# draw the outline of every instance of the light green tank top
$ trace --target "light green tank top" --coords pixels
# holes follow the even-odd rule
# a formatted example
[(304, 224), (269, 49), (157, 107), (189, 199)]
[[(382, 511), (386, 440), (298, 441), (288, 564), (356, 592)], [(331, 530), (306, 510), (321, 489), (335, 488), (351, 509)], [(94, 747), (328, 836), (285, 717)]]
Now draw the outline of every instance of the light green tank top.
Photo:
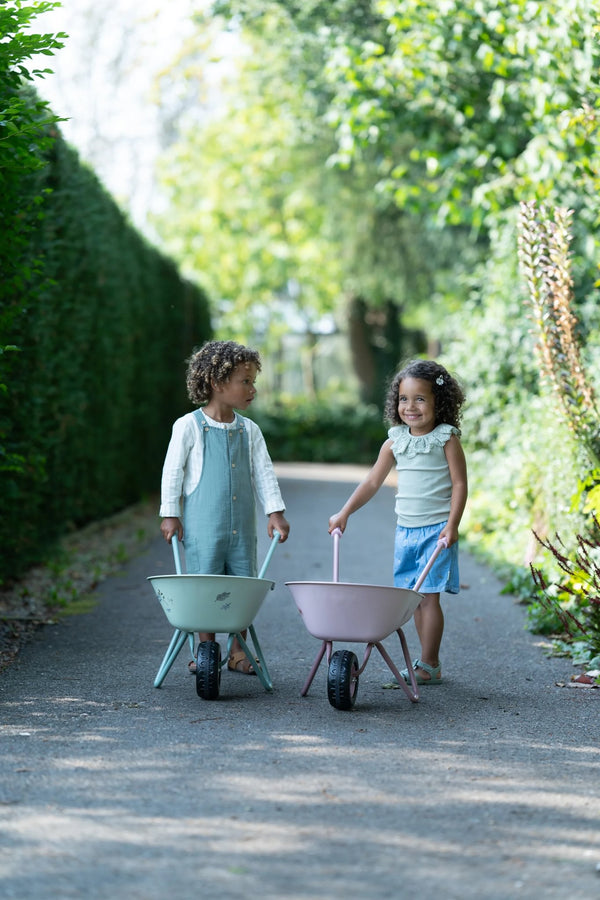
[(395, 426), (389, 429), (388, 435), (392, 442), (392, 449), (396, 462), (398, 481), (395, 510), (398, 524), (404, 527), (420, 527), (437, 524), (447, 520), (450, 509), (452, 486), (448, 464), (444, 451), (444, 446), (453, 434), (459, 434), (458, 429), (451, 425), (441, 424), (428, 434), (414, 437), (406, 425)]

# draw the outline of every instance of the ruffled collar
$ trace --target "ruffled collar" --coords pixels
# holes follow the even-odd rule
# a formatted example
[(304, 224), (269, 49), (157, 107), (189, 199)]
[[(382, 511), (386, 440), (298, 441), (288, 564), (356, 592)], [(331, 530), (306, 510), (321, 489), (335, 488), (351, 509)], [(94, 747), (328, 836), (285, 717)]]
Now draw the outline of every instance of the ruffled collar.
[(392, 449), (395, 454), (400, 453), (410, 458), (419, 454), (430, 453), (435, 448), (444, 446), (453, 434), (458, 434), (458, 429), (448, 424), (440, 424), (432, 431), (424, 435), (415, 436), (411, 434), (408, 425), (400, 424), (389, 429), (388, 436), (392, 441)]

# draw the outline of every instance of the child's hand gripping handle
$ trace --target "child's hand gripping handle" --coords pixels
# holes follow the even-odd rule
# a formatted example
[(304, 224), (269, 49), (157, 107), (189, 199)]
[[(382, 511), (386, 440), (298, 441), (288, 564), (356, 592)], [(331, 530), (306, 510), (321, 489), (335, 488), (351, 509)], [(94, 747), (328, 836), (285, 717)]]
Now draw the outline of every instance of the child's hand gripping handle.
[(421, 574), (418, 579), (413, 589), (418, 592), (426, 577), (442, 549), (447, 549), (448, 543), (446, 538), (443, 538), (438, 541), (435, 549)]
[(340, 528), (335, 528), (331, 533), (334, 542), (333, 559), (333, 582), (339, 582), (339, 541), (342, 535), (342, 532)]

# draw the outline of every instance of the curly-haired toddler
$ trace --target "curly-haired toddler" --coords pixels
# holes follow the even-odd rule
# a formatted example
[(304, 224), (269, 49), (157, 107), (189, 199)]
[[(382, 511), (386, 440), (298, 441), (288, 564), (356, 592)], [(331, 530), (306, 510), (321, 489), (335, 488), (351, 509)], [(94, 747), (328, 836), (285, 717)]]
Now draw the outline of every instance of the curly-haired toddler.
[[(235, 411), (248, 409), (256, 395), (255, 381), (261, 366), (258, 352), (233, 341), (210, 341), (194, 352), (188, 361), (187, 378), (188, 397), (199, 408), (175, 421), (163, 468), (161, 490), (161, 532), (169, 543), (175, 533), (185, 546), (187, 573), (257, 577), (256, 503), (260, 503), (267, 518), (267, 532), (270, 539), (277, 530), (283, 543), (287, 538), (290, 526), (284, 516), (285, 508), (278, 483), (262, 432), (256, 423)], [(232, 644), (228, 664), (228, 669), (248, 674), (256, 674), (236, 637)], [(215, 634), (200, 633), (200, 641), (215, 640)], [(195, 671), (196, 663), (190, 661), (190, 671)]]
[[(438, 556), (420, 589), (423, 598), (414, 614), (415, 624), (421, 645), (421, 656), (412, 663), (418, 684), (440, 684), (442, 680), (439, 652), (444, 628), (444, 617), (440, 602), (440, 592), (459, 593), (458, 548), (458, 529), (467, 499), (467, 471), (465, 457), (460, 441), (460, 413), (465, 398), (460, 383), (441, 365), (431, 360), (413, 360), (403, 367), (390, 384), (385, 407), (385, 416), (392, 425), (375, 464), (344, 505), (329, 521), (329, 531), (339, 528), (345, 530), (349, 516), (372, 498), (381, 486), (394, 465), (399, 473), (395, 508), (397, 519), (394, 561), (394, 583), (396, 587), (412, 589), (439, 541), (444, 539), (448, 548)], [(407, 683), (411, 679), (406, 668), (401, 674)], [(384, 687), (398, 687), (394, 681)]]

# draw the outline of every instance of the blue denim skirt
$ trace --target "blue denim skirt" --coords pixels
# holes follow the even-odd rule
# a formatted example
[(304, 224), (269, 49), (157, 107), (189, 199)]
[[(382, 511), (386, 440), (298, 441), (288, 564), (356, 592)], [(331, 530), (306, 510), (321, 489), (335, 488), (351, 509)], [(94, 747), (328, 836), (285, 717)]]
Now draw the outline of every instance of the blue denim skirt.
[[(447, 522), (444, 522), (430, 526), (408, 528), (397, 525), (396, 530), (394, 558), (394, 583), (396, 587), (413, 589), (419, 577), (436, 547), (439, 535)], [(460, 587), (458, 556), (458, 541), (449, 548), (442, 550), (420, 589), (420, 593), (444, 593), (458, 594)]]

